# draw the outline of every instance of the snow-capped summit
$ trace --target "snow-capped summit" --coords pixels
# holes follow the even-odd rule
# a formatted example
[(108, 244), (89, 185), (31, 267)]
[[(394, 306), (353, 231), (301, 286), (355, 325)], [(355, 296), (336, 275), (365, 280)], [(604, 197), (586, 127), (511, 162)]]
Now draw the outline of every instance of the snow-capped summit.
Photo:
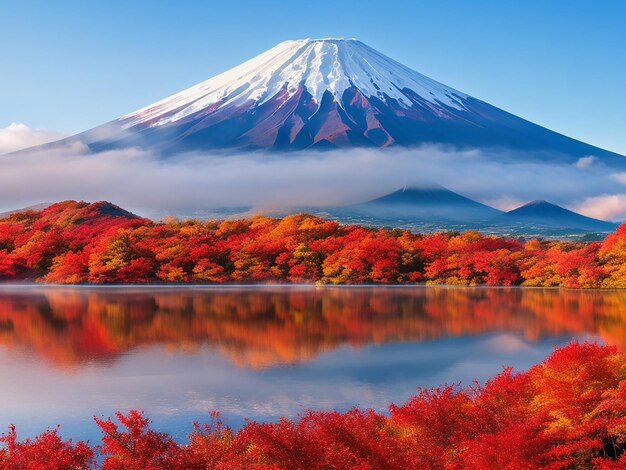
[(164, 155), (190, 151), (202, 151), (220, 148), (279, 150), (293, 150), (313, 148), (415, 146), (426, 144), (443, 144), (449, 147), (470, 148), (493, 148), (527, 152), (529, 158), (549, 152), (551, 158), (570, 163), (588, 155), (623, 160), (620, 156), (564, 136), (529, 122), (429, 78), (399, 63), (356, 39), (325, 38), (286, 41), (234, 68), (181, 92), (69, 139), (87, 144), (93, 151), (136, 146), (153, 150)]
[[(385, 102), (393, 100), (401, 107), (409, 109), (423, 100), (435, 107), (443, 105), (459, 110), (464, 110), (463, 101), (468, 96), (413, 71), (355, 39), (342, 39), (328, 38), (285, 41), (264, 53), (232, 69), (170, 97), (121, 118), (125, 127), (146, 123), (151, 127), (169, 124), (203, 111), (217, 111), (241, 106), (250, 103), (260, 106), (279, 95), (283, 103), (306, 90), (309, 99), (318, 104), (322, 102), (323, 96), (328, 91), (340, 107), (345, 109), (342, 96), (349, 89), (356, 89), (366, 98), (376, 97)], [(410, 89), (413, 93), (403, 92)], [(417, 101), (416, 95), (422, 99)]]

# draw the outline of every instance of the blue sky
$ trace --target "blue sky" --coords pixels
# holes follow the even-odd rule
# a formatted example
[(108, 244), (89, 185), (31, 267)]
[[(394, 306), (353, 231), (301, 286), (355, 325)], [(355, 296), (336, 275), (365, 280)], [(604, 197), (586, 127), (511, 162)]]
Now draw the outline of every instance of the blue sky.
[(115, 118), (217, 74), (285, 40), (308, 37), (356, 37), (393, 58), (433, 78), (539, 124), (587, 142), (626, 154), (626, 1), (550, 1), (390, 1), (386, 2), (354, 1), (177, 1), (109, 0), (105, 2), (71, 1), (57, 2), (0, 0), (0, 129), (14, 122), (71, 133), (77, 132)]

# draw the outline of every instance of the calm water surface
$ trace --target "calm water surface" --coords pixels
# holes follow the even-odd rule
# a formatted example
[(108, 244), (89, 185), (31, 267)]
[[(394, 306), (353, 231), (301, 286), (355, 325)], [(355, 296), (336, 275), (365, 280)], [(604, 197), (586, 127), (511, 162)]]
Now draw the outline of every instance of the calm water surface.
[(14, 422), (21, 436), (30, 436), (60, 422), (63, 436), (96, 440), (100, 434), (90, 417), (111, 415), (115, 410), (144, 409), (158, 428), (182, 438), (191, 430), (191, 421), (207, 419), (209, 410), (220, 410), (229, 425), (238, 428), (246, 417), (262, 420), (298, 415), (305, 408), (344, 410), (355, 405), (383, 410), (391, 402), (403, 402), (418, 388), (445, 383), (483, 381), (509, 364), (521, 371), (544, 358), (555, 345), (563, 345), (575, 338), (626, 346), (626, 292), (542, 289), (435, 287), (328, 287), (116, 288), (12, 287), (0, 287), (0, 430)]

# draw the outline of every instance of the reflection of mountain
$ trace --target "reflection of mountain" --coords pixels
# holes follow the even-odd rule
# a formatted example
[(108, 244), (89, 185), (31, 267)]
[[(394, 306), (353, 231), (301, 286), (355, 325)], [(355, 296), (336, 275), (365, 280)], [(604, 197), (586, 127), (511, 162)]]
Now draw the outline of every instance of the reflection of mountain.
[(203, 345), (216, 346), (240, 366), (263, 367), (309, 360), (325, 350), (348, 344), (353, 346), (394, 341), (417, 341), (449, 336), (471, 335), (497, 331), (522, 333), (531, 341), (547, 336), (588, 333), (598, 335), (606, 342), (626, 346), (626, 291), (567, 291), (546, 289), (430, 288), (276, 288), (228, 289), (71, 289), (39, 288), (30, 290), (5, 288), (0, 293), (0, 344), (5, 348), (30, 348), (59, 366), (73, 366), (90, 361), (108, 362), (128, 350), (146, 345), (162, 344), (168, 347), (192, 350)]

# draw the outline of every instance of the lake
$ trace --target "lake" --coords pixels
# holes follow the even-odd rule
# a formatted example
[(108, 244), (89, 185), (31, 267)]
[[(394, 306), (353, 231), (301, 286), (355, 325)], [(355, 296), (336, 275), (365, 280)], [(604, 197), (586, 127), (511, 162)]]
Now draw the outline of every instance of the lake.
[(241, 426), (246, 417), (271, 421), (281, 415), (295, 417), (306, 408), (346, 410), (354, 405), (384, 410), (390, 402), (402, 403), (420, 387), (483, 381), (509, 365), (520, 371), (541, 360), (556, 346), (568, 343), (572, 338), (626, 346), (626, 291), (586, 291), (546, 289), (400, 286), (384, 287), (250, 286), (233, 287), (94, 287), (16, 286), (0, 286), (0, 429), (5, 430), (10, 423), (16, 423), (19, 437), (31, 436), (60, 423), (62, 436), (95, 440), (101, 435), (90, 417), (111, 415), (117, 410), (144, 409), (156, 427), (181, 439), (192, 429), (192, 420), (209, 420), (208, 412), (218, 409), (231, 427)]

